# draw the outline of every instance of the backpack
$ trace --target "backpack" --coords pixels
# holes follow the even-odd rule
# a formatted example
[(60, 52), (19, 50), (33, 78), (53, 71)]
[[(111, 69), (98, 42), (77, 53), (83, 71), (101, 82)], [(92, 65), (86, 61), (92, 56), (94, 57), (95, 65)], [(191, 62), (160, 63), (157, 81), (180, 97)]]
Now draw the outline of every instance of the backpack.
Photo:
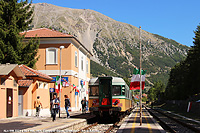
[(41, 104), (39, 100), (37, 99), (34, 103), (34, 108), (39, 107), (40, 107), (40, 103)]
[(86, 101), (84, 100), (82, 100), (81, 103), (83, 106), (86, 106)]
[(65, 106), (70, 106), (70, 101), (67, 97), (67, 99), (65, 99)]

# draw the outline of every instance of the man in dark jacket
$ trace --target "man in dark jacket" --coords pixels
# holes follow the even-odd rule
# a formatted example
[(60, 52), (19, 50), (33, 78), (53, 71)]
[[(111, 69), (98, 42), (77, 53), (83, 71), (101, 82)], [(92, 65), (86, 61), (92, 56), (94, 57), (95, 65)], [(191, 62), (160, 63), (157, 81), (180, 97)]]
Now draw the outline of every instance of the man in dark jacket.
[(71, 105), (70, 102), (70, 100), (67, 95), (64, 95), (65, 99), (65, 107), (67, 115), (67, 118), (71, 118), (70, 117), (68, 110)]
[(84, 99), (83, 98), (81, 102), (82, 106), (82, 113), (86, 113), (86, 98), (85, 98)]

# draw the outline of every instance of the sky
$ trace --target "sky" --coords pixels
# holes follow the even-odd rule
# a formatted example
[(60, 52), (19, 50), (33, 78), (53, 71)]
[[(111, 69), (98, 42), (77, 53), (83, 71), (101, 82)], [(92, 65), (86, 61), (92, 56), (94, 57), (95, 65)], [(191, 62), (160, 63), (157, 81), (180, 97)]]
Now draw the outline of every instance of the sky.
[(200, 23), (200, 0), (32, 0), (33, 3), (47, 3), (63, 7), (66, 7), (76, 9), (89, 9), (94, 10), (103, 14), (115, 20), (126, 23), (130, 24), (137, 27), (141, 26), (141, 30), (142, 29), (151, 33), (157, 34), (176, 41), (184, 45), (193, 46), (193, 39), (195, 36), (194, 32)]

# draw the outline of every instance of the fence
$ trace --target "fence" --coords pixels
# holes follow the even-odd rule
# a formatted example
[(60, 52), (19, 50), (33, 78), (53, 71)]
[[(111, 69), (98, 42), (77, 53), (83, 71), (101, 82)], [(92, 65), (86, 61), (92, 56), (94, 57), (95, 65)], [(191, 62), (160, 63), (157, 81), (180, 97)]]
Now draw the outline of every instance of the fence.
[[(180, 110), (185, 110), (185, 112), (187, 112), (188, 106), (188, 105), (190, 101), (184, 100), (170, 100), (172, 101), (167, 101), (168, 104), (172, 104), (176, 105), (179, 109)], [(200, 115), (200, 103), (198, 102), (191, 102), (191, 107), (189, 111), (190, 113), (194, 113), (198, 115)]]

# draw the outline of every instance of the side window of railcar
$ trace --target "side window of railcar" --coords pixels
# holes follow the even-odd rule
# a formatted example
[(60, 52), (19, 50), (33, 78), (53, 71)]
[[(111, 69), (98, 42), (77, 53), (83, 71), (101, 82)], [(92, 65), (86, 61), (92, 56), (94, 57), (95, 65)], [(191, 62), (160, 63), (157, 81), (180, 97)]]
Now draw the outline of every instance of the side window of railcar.
[(97, 86), (90, 86), (90, 96), (98, 96), (99, 94), (99, 87)]
[(113, 86), (112, 90), (112, 94), (113, 96), (117, 95), (121, 95), (121, 86)]
[(122, 95), (125, 95), (125, 88), (126, 87), (122, 86)]
[(126, 97), (128, 97), (128, 90), (126, 88), (125, 91)]

